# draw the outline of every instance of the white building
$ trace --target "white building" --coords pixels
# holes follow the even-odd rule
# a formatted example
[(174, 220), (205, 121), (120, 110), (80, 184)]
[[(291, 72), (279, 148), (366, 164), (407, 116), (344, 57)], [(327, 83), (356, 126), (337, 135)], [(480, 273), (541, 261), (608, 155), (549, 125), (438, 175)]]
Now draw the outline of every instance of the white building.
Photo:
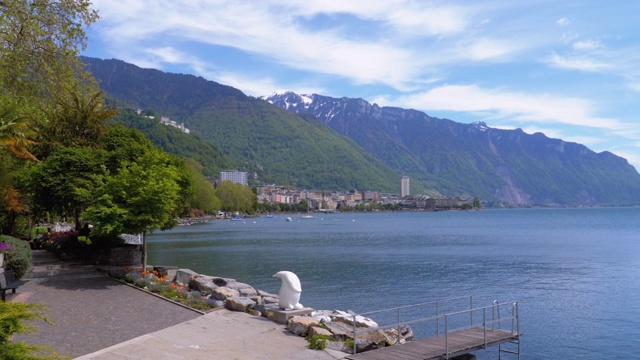
[(226, 171), (222, 171), (220, 174), (220, 180), (223, 181), (227, 180), (244, 185), (248, 185), (248, 180), (247, 182), (248, 174), (249, 173), (235, 170), (228, 170)]
[(403, 176), (401, 179), (400, 197), (403, 198), (410, 195), (410, 188), (409, 177), (407, 176)]

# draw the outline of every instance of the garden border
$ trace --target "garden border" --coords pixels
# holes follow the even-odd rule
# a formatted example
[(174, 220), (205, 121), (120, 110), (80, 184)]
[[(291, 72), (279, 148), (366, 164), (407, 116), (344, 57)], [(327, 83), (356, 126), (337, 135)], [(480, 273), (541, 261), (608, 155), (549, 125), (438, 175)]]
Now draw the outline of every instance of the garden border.
[(108, 270), (98, 268), (102, 272), (106, 272), (109, 277), (118, 282), (126, 285), (133, 288), (166, 301), (182, 307), (193, 311), (201, 315), (205, 315), (212, 312), (224, 309), (224, 307), (216, 307), (211, 309), (210, 311), (206, 312), (192, 308), (184, 304), (177, 302), (165, 297), (155, 293), (149, 291), (139, 287), (133, 284), (127, 283), (128, 282), (116, 278), (108, 274)]

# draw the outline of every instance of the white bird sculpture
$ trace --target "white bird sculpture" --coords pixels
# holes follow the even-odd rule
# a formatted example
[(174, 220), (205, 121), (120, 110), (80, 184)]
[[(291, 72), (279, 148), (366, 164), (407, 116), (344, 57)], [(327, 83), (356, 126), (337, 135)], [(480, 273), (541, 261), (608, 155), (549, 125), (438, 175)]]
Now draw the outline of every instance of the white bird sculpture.
[(299, 302), (301, 292), (301, 284), (299, 278), (293, 273), (289, 271), (281, 271), (272, 276), (282, 280), (279, 296), (279, 307), (284, 310), (299, 310), (304, 307)]

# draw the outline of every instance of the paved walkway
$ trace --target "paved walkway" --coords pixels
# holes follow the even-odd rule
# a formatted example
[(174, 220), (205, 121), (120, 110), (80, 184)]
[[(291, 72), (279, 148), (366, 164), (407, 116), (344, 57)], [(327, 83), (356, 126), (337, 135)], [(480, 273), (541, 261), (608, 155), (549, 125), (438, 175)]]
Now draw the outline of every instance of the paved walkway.
[(34, 250), (34, 268), (22, 278), (30, 281), (18, 289), (18, 293), (9, 295), (8, 301), (20, 301), (45, 304), (50, 312), (50, 319), (56, 326), (37, 322), (38, 334), (17, 336), (15, 340), (29, 343), (50, 345), (61, 355), (95, 360), (148, 359), (284, 359), (300, 360), (323, 359), (329, 360), (342, 358), (348, 354), (337, 352), (316, 351), (308, 349), (306, 340), (288, 332), (284, 326), (266, 319), (222, 309), (203, 315), (121, 283), (100, 272), (93, 266), (60, 262), (45, 251)]

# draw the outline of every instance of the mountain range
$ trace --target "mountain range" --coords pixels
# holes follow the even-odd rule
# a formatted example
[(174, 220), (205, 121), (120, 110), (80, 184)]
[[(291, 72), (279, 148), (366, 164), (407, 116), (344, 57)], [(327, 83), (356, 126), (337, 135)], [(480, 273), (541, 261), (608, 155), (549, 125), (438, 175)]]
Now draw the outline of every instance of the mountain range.
[(324, 190), (369, 190), (398, 193), (400, 176), (410, 176), (412, 194), (423, 193), (438, 196), (477, 197), (487, 203), (523, 206), (536, 205), (616, 205), (640, 203), (640, 175), (626, 160), (609, 152), (597, 153), (580, 144), (549, 138), (542, 133), (528, 134), (519, 129), (511, 130), (494, 129), (481, 122), (466, 124), (432, 117), (420, 111), (390, 107), (381, 107), (361, 99), (335, 98), (314, 94), (306, 95), (289, 92), (258, 98), (249, 97), (237, 89), (190, 75), (164, 73), (157, 70), (140, 68), (122, 61), (82, 58), (110, 99), (130, 108), (148, 109), (183, 123), (198, 133), (200, 137), (218, 147), (226, 157), (234, 159), (238, 168), (251, 172), (253, 183), (290, 185), (300, 188)]

